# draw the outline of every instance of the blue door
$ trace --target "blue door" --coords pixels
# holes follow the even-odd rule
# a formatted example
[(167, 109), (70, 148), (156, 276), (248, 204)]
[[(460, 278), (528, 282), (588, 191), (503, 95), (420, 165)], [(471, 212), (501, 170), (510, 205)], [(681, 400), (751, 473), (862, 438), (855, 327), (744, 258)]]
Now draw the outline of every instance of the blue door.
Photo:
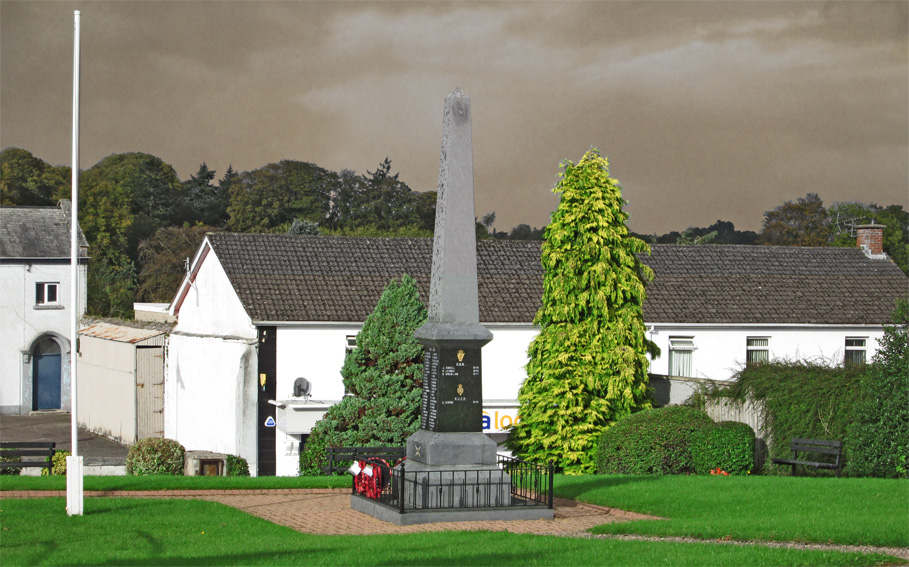
[(54, 340), (44, 340), (36, 347), (33, 362), (34, 390), (34, 400), (33, 405), (35, 410), (54, 409), (61, 409), (61, 356), (59, 347)]

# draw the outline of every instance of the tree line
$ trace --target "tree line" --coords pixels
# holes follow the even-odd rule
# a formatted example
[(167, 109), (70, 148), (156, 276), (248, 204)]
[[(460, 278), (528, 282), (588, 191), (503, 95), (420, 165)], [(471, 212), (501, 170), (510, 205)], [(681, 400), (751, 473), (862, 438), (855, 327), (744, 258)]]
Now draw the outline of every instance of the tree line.
[[(392, 161), (387, 157), (372, 171), (361, 174), (346, 168), (337, 173), (306, 161), (284, 160), (241, 173), (229, 166), (221, 177), (203, 162), (196, 173), (182, 182), (173, 167), (154, 155), (136, 152), (110, 155), (80, 174), (80, 224), (90, 245), (88, 280), (88, 312), (92, 315), (131, 318), (133, 302), (170, 302), (184, 276), (186, 260), (193, 256), (207, 233), (216, 231), (367, 236), (432, 236), (435, 220), (436, 191), (415, 192), (392, 171)], [(0, 152), (0, 206), (51, 206), (71, 196), (71, 169), (66, 166), (52, 166), (23, 148), (8, 148)], [(476, 224), (479, 238), (542, 239), (542, 230), (520, 224), (509, 233), (494, 230), (494, 212)]]
[(654, 244), (735, 244), (752, 245), (836, 247), (856, 247), (855, 227), (865, 224), (876, 223), (883, 226), (883, 248), (888, 255), (905, 273), (909, 274), (909, 213), (900, 205), (883, 206), (856, 202), (841, 202), (825, 207), (821, 198), (816, 193), (809, 193), (804, 197), (800, 197), (793, 201), (787, 201), (763, 214), (762, 230), (758, 232), (736, 230), (732, 222), (719, 220), (708, 227), (690, 227), (680, 233), (675, 231), (659, 236), (631, 233), (636, 237)]
[[(435, 192), (414, 192), (391, 171), (391, 161), (387, 158), (374, 170), (362, 175), (347, 169), (337, 173), (306, 162), (285, 160), (241, 173), (231, 167), (220, 177), (204, 163), (185, 182), (179, 179), (174, 168), (157, 157), (142, 152), (110, 155), (80, 174), (80, 224), (91, 246), (88, 283), (89, 314), (131, 318), (133, 301), (170, 301), (185, 273), (185, 260), (192, 257), (207, 232), (217, 231), (328, 234), (424, 236), (432, 234), (435, 212)], [(4, 206), (50, 206), (71, 195), (71, 170), (67, 166), (52, 166), (22, 148), (6, 148), (0, 155), (0, 203)]]
[[(88, 284), (88, 310), (92, 315), (131, 318), (133, 302), (170, 302), (185, 273), (186, 259), (192, 257), (208, 231), (375, 236), (431, 236), (434, 227), (436, 191), (415, 192), (392, 171), (391, 159), (385, 158), (374, 170), (361, 174), (346, 168), (337, 173), (308, 162), (285, 160), (240, 173), (229, 166), (220, 177), (203, 162), (191, 178), (181, 181), (173, 167), (154, 155), (136, 152), (109, 155), (80, 175), (80, 223), (91, 247)], [(652, 243), (704, 244), (708, 243), (819, 246), (855, 246), (851, 226), (874, 221), (885, 225), (884, 249), (905, 272), (909, 272), (909, 214), (899, 205), (884, 206), (840, 202), (826, 209), (815, 193), (765, 212), (762, 232), (737, 231), (731, 222), (719, 220), (707, 228), (690, 227), (686, 231), (638, 237)], [(0, 152), (0, 205), (5, 206), (49, 206), (71, 195), (70, 167), (52, 166), (24, 149), (8, 148)], [(495, 211), (482, 216), (476, 223), (477, 238), (542, 240), (546, 229), (520, 224), (506, 232), (495, 229)]]

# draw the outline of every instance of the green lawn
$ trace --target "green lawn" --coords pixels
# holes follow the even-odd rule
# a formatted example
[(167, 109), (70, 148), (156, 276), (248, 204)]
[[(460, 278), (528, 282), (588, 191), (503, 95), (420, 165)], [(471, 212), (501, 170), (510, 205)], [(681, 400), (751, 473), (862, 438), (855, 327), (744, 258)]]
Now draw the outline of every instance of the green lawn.
[[(216, 490), (239, 489), (282, 489), (305, 488), (351, 488), (351, 478), (348, 474), (343, 476), (295, 477), (212, 477), (198, 476), (194, 477), (160, 476), (85, 476), (83, 482), (85, 491), (105, 491), (120, 490), (124, 491), (149, 490)], [(66, 490), (66, 476), (18, 476), (0, 475), (0, 491), (27, 490)]]
[[(885, 556), (708, 544), (581, 539), (485, 532), (451, 532), (388, 536), (315, 536), (301, 534), (220, 504), (196, 501), (113, 498), (86, 498), (84, 517), (66, 517), (64, 498), (22, 500), (4, 499), (0, 504), (0, 565), (182, 565), (190, 563), (222, 565), (293, 564), (326, 565), (449, 565), (861, 565), (894, 564)], [(666, 521), (643, 521), (604, 525), (593, 530), (600, 533), (623, 533), (720, 539), (830, 542), (856, 545), (909, 546), (909, 481), (777, 477), (641, 476), (556, 476), (556, 496), (665, 517)], [(250, 489), (349, 487), (349, 476), (298, 478), (124, 477), (85, 477), (85, 490)], [(2, 477), (0, 490), (65, 490), (65, 477)]]
[(313, 536), (296, 532), (217, 503), (198, 501), (110, 498), (86, 498), (84, 517), (66, 517), (64, 498), (26, 500), (6, 499), (0, 502), (0, 563), (5, 567), (20, 565), (473, 565), (611, 565), (631, 566), (674, 565), (734, 566), (791, 565), (821, 566), (894, 564), (886, 556), (693, 543), (644, 542), (520, 535), (496, 532), (449, 532), (386, 536)]
[(667, 521), (640, 521), (600, 526), (593, 531), (597, 533), (623, 533), (668, 536), (689, 536), (704, 539), (723, 538), (813, 542), (887, 546), (909, 546), (909, 480), (853, 478), (822, 478), (759, 476), (557, 476), (555, 492), (557, 496), (664, 517)]

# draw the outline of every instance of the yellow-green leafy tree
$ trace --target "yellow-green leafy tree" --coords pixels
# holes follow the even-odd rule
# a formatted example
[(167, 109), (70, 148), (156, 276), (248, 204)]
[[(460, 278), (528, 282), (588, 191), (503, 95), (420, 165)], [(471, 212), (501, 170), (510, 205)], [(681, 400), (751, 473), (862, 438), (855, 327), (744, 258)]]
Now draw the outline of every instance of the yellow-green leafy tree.
[(650, 252), (649, 245), (630, 235), (626, 225), (627, 215), (618, 181), (609, 177), (608, 161), (594, 147), (576, 164), (566, 160), (555, 191), (561, 200), (545, 233), (541, 260), (545, 271), (542, 305), (533, 322), (541, 329), (528, 348), (527, 378), (519, 391), (519, 420), (510, 433), (508, 446), (524, 459), (540, 462), (552, 461), (568, 474), (595, 473), (597, 441), (603, 431), (620, 418), (650, 406), (647, 372), (649, 364), (647, 354), (658, 355), (658, 348), (646, 337), (642, 311), (646, 284), (653, 276), (651, 270), (639, 261), (638, 254)]

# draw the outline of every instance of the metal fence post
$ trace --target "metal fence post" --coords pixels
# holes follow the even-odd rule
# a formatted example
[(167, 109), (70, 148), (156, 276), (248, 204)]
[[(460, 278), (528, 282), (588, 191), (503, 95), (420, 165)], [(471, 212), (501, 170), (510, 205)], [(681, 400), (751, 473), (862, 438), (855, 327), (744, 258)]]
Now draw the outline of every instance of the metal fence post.
[(399, 473), (400, 475), (400, 484), (398, 493), (399, 495), (399, 511), (402, 515), (404, 513), (405, 505), (406, 480), (405, 469), (405, 464), (402, 460)]
[(554, 465), (551, 459), (548, 464), (549, 482), (548, 509), (553, 509), (554, 487)]

